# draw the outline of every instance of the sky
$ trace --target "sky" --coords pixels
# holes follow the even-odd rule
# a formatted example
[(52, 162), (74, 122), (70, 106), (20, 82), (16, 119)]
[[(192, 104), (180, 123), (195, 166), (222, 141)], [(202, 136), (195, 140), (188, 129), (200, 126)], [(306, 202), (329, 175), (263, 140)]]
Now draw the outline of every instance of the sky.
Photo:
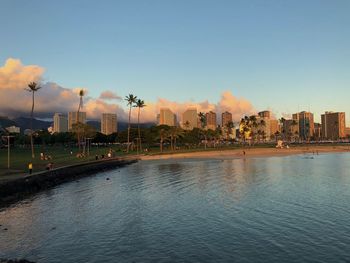
[[(350, 91), (350, 0), (325, 1), (321, 0), (267, 1), (208, 1), (204, 0), (114, 1), (44, 1), (0, 0), (0, 51), (0, 114), (16, 114), (30, 110), (26, 95), (22, 91), (29, 80), (39, 80), (44, 87), (36, 96), (44, 105), (38, 107), (38, 114), (73, 109), (78, 102), (75, 91), (81, 87), (88, 91), (86, 102), (90, 116), (96, 117), (105, 110), (118, 112), (121, 118), (125, 118), (126, 105), (122, 98), (131, 93), (146, 101), (145, 119), (153, 119), (160, 106), (172, 105), (174, 111), (178, 113), (192, 103), (202, 110), (233, 110), (239, 116), (266, 109), (271, 110), (277, 118), (304, 110), (314, 112), (316, 121), (320, 120), (320, 114), (326, 111), (346, 111), (348, 126), (350, 121), (349, 97)], [(51, 97), (57, 98), (55, 107), (45, 102)], [(232, 102), (238, 105), (223, 106)]]

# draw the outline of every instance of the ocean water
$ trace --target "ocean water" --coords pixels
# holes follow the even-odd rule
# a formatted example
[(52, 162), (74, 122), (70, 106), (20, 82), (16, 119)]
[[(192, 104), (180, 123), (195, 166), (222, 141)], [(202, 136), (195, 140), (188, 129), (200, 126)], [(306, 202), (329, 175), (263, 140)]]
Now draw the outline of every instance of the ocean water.
[(39, 194), (14, 206), (0, 211), (0, 258), (24, 258), (38, 262), (350, 262), (350, 154), (344, 154), (302, 155), (280, 157), (213, 160), (178, 160), (144, 161), (122, 168), (71, 182)]

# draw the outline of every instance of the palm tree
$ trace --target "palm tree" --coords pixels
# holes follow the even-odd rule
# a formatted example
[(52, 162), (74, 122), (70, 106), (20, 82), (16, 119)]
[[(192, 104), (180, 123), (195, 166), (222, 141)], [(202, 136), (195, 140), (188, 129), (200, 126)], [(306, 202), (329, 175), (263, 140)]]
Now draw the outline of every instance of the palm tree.
[(35, 156), (34, 150), (33, 133), (33, 121), (34, 107), (35, 103), (34, 98), (35, 92), (42, 88), (35, 82), (31, 82), (28, 84), (28, 88), (26, 90), (32, 93), (32, 100), (31, 117), (31, 123), (30, 121), (31, 129), (30, 137), (31, 145), (32, 157), (34, 160)]
[(233, 122), (232, 121), (228, 121), (230, 122), (226, 123), (227, 135), (226, 134), (227, 138), (229, 138), (229, 134), (233, 133), (232, 132), (232, 128), (233, 130), (235, 126)]
[(283, 138), (284, 136), (286, 131), (285, 130), (285, 125), (286, 127), (285, 122), (286, 121), (284, 117), (281, 117), (281, 119), (279, 119), (280, 127), (280, 132), (281, 130), (280, 134), (282, 135), (282, 140), (285, 138)]
[(135, 105), (133, 106), (138, 108), (138, 144), (137, 149), (140, 149), (141, 152), (142, 150), (141, 136), (140, 129), (140, 112), (141, 108), (142, 108), (146, 106), (144, 102), (144, 100), (138, 99)]
[[(76, 122), (79, 127), (80, 121), (80, 111), (83, 107), (83, 97), (85, 94), (84, 90), (82, 88), (79, 92), (79, 96), (80, 98), (77, 112), (76, 121)], [(81, 153), (81, 129), (77, 129), (77, 137), (78, 143), (79, 153)]]
[(166, 129), (162, 129), (159, 131), (160, 145), (160, 151), (163, 152), (163, 144), (166, 139), (169, 135), (168, 131)]
[[(297, 131), (295, 131), (295, 127), (299, 124), (298, 123), (295, 119), (293, 119), (291, 124), (292, 128), (292, 132), (291, 130), (292, 134), (296, 134)], [(296, 138), (294, 138), (294, 141), (296, 141)]]
[(207, 138), (206, 131), (204, 129), (206, 125), (206, 120), (207, 122), (205, 114), (203, 112), (199, 112), (198, 116), (200, 121), (202, 130), (202, 134), (204, 135), (205, 143), (205, 150), (207, 147)]
[(179, 127), (174, 127), (170, 130), (172, 135), (173, 141), (173, 150), (176, 150), (176, 144), (177, 138), (183, 137), (184, 135), (184, 130)]
[(129, 113), (128, 124), (128, 128), (127, 145), (127, 153), (129, 153), (130, 141), (130, 128), (131, 114), (131, 110), (133, 106), (134, 103), (135, 105), (137, 98), (137, 96), (132, 95), (134, 94), (130, 94), (124, 98), (127, 102), (128, 107), (129, 105)]

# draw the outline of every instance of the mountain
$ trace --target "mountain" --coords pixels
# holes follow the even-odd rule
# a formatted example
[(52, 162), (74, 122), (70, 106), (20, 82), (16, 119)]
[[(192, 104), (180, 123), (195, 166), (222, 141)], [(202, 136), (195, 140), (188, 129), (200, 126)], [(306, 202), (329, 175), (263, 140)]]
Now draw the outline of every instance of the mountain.
[(0, 116), (0, 127), (7, 128), (5, 127), (15, 126), (17, 125), (15, 121), (11, 120), (7, 117), (3, 116)]
[[(16, 123), (16, 126), (20, 127), (22, 132), (26, 129), (30, 129), (31, 124), (30, 126), (31, 119), (26, 117), (19, 117), (12, 120)], [(38, 120), (34, 118), (33, 121), (33, 130), (37, 130), (46, 129), (51, 126), (52, 126), (53, 121), (48, 121)]]
[[(99, 121), (87, 121), (87, 124), (95, 128), (97, 132), (101, 130), (101, 122)], [(128, 123), (126, 122), (118, 122), (118, 131), (121, 132), (127, 130), (128, 126)], [(151, 123), (152, 122), (148, 123), (142, 123), (140, 124), (140, 128), (148, 128), (155, 125), (155, 123)], [(132, 128), (136, 128), (137, 127), (137, 123), (132, 123), (131, 126)]]
[(91, 120), (93, 121), (88, 121), (85, 123), (93, 127), (98, 132), (100, 132), (101, 128), (101, 122), (97, 121), (95, 121)]

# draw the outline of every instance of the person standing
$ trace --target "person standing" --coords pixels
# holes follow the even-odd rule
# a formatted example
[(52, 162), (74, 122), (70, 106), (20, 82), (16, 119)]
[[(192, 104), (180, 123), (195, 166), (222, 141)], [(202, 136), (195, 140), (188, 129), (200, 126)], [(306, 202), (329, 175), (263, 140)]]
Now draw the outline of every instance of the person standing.
[(33, 166), (33, 165), (31, 161), (28, 165), (29, 172), (30, 176), (32, 174)]

